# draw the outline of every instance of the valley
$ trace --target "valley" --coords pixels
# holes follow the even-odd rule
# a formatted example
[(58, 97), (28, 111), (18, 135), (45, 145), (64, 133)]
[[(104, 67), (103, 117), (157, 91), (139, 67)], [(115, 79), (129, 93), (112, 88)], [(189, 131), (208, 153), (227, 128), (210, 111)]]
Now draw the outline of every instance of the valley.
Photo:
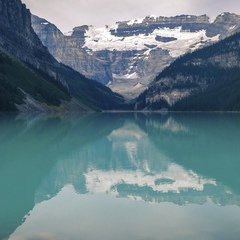
[(240, 15), (227, 12), (221, 13), (214, 19), (204, 15), (180, 15), (172, 17), (157, 16), (153, 15), (137, 19), (125, 21), (120, 21), (112, 25), (97, 27), (90, 25), (76, 26), (71, 32), (63, 33), (52, 23), (47, 20), (31, 14), (30, 10), (19, 0), (15, 0), (10, 3), (5, 0), (0, 0), (0, 78), (1, 82), (0, 89), (1, 96), (0, 105), (0, 111), (38, 111), (42, 112), (61, 111), (67, 112), (72, 111), (160, 111), (240, 111), (240, 95), (238, 91), (240, 83), (240, 35)]
[(33, 15), (32, 18), (32, 24), (35, 31), (45, 46), (47, 46), (52, 55), (59, 61), (70, 66), (75, 70), (80, 72), (88, 78), (96, 80), (109, 87), (114, 91), (122, 95), (127, 99), (134, 99), (142, 92), (147, 89), (149, 85), (159, 73), (176, 59), (186, 53), (191, 52), (212, 44), (233, 34), (239, 30), (240, 26), (240, 16), (228, 13), (223, 13), (216, 17), (215, 21), (210, 21), (209, 17), (205, 15), (198, 16), (190, 15), (183, 15), (172, 17), (166, 17), (148, 16), (144, 18), (127, 21), (118, 22), (114, 25), (107, 25), (101, 28), (87, 25), (76, 27), (71, 31), (67, 33), (63, 33), (52, 23), (46, 20)]

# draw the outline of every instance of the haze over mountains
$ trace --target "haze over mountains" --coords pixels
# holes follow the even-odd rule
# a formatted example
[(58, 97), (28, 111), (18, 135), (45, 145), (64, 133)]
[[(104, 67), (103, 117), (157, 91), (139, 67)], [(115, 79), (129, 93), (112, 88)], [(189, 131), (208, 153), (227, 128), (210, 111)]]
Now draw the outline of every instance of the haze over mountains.
[(58, 61), (68, 65), (82, 73), (89, 78), (94, 79), (108, 86), (115, 91), (130, 99), (137, 97), (162, 70), (177, 58), (185, 53), (193, 51), (218, 41), (239, 31), (240, 23), (240, 16), (228, 13), (221, 13), (212, 23), (207, 15), (200, 16), (184, 15), (173, 17), (165, 17), (149, 16), (141, 19), (119, 22), (112, 26), (105, 26), (101, 28), (86, 25), (74, 28), (72, 32), (63, 34), (55, 25), (47, 21), (36, 16), (32, 16), (32, 23), (35, 31), (44, 44)]

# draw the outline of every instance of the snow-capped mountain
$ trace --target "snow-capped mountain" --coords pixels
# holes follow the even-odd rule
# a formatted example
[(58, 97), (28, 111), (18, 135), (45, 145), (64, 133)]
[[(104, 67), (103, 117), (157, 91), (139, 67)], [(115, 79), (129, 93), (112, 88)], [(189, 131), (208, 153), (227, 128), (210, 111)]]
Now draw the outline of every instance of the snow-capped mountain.
[(90, 78), (94, 79), (108, 86), (113, 90), (123, 95), (128, 99), (134, 98), (147, 87), (159, 72), (160, 72), (174, 60), (187, 52), (195, 50), (215, 42), (238, 31), (240, 26), (240, 16), (228, 13), (224, 13), (216, 17), (218, 18), (211, 22), (209, 17), (205, 15), (200, 16), (184, 15), (173, 17), (165, 17), (149, 16), (141, 19), (119, 22), (112, 26), (105, 26), (101, 28), (86, 25), (74, 28), (71, 32), (63, 34), (56, 26), (47, 21), (36, 16), (32, 16), (32, 21), (33, 27), (45, 46), (47, 46), (54, 57)]

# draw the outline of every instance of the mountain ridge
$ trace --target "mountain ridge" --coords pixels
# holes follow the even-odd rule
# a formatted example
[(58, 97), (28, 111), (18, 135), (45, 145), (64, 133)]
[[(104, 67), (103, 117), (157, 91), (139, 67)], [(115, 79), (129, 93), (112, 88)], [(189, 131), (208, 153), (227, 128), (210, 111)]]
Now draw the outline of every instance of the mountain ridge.
[[(0, 0), (0, 56), (1, 60), (0, 67), (1, 70), (0, 75), (1, 106), (0, 110), (41, 111), (97, 111), (113, 109), (119, 109), (124, 103), (123, 98), (118, 94), (113, 93), (109, 88), (101, 85), (97, 82), (89, 79), (65, 65), (60, 63), (53, 57), (34, 31), (31, 24), (31, 14), (29, 9), (19, 0), (14, 0), (10, 1), (4, 0)], [(56, 94), (61, 90), (62, 94)], [(14, 70), (15, 67), (18, 71)]]
[(32, 20), (33, 28), (49, 51), (60, 61), (70, 66), (88, 77), (96, 80), (108, 86), (113, 90), (123, 95), (128, 99), (132, 99), (138, 96), (149, 84), (155, 77), (160, 72), (178, 57), (186, 53), (208, 45), (218, 41), (238, 31), (240, 27), (240, 16), (232, 13), (221, 13), (214, 21), (210, 21), (209, 17), (205, 15), (198, 16), (190, 15), (183, 15), (172, 17), (163, 17), (149, 16), (141, 19), (118, 22), (114, 25), (100, 28), (85, 25), (76, 27), (70, 32), (64, 35), (55, 25), (44, 19), (32, 15)]
[(185, 55), (179, 58), (157, 76), (151, 86), (143, 93), (138, 98), (134, 109), (146, 109), (159, 110), (162, 108), (167, 108), (176, 111), (240, 111), (240, 105), (240, 47), (239, 43), (240, 39), (240, 33), (237, 33), (212, 45)]

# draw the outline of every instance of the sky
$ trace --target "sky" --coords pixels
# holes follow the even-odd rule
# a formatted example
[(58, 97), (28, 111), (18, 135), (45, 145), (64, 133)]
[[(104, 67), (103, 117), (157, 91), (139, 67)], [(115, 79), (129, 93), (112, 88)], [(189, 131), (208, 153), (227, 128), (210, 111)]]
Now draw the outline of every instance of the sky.
[(99, 27), (107, 25), (111, 25), (118, 21), (133, 20), (131, 19), (142, 18), (149, 15), (164, 16), (174, 16), (184, 14), (189, 14), (198, 15), (207, 14), (211, 19), (224, 12), (228, 12), (240, 14), (240, 0), (117, 0), (48, 0), (22, 0), (27, 6), (33, 14), (46, 19), (57, 26), (63, 33), (67, 32), (73, 29), (74, 27), (84, 25), (93, 25)]

